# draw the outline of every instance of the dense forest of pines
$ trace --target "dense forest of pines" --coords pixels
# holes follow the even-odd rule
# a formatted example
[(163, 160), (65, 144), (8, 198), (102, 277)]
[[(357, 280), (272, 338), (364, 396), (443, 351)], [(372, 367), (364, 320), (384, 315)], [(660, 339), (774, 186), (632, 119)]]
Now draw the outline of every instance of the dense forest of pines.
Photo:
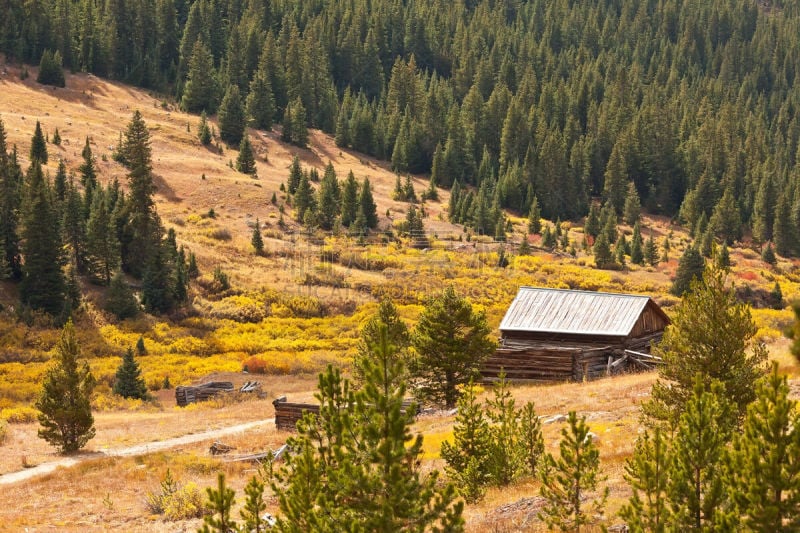
[(177, 244), (174, 230), (165, 233), (155, 208), (149, 137), (146, 125), (137, 110), (128, 126), (117, 154), (128, 170), (129, 193), (125, 194), (116, 179), (105, 188), (98, 183), (94, 158), (88, 137), (82, 152), (83, 162), (79, 169), (80, 190), (61, 160), (53, 183), (41, 168), (48, 158), (46, 142), (38, 121), (31, 143), (29, 167), (24, 174), (20, 165), (16, 147), (8, 151), (4, 126), (0, 119), (0, 279), (18, 280), (22, 315), (31, 317), (30, 312), (44, 312), (65, 322), (78, 304), (81, 296), (79, 275), (96, 284), (109, 286), (105, 308), (122, 319), (139, 313), (139, 304), (123, 275), (123, 271), (141, 281), (141, 302), (148, 312), (166, 312), (185, 302), (192, 269), (196, 270), (194, 257)]
[[(398, 172), (430, 173), (438, 186), (460, 185), (473, 193), (454, 219), (489, 234), (481, 214), (501, 207), (527, 214), (535, 198), (544, 218), (574, 219), (588, 214), (591, 198), (601, 196), (621, 214), (630, 182), (645, 210), (677, 217), (692, 227), (708, 224), (717, 237), (732, 243), (749, 229), (757, 243), (772, 241), (778, 254), (800, 255), (800, 194), (797, 159), (800, 125), (796, 111), (800, 98), (797, 36), (800, 32), (800, 6), (793, 1), (717, 0), (694, 2), (682, 0), (472, 0), (419, 2), (403, 0), (302, 1), (280, 0), (10, 0), (7, 15), (0, 23), (0, 49), (11, 58), (32, 63), (63, 62), (64, 66), (175, 94), (186, 111), (246, 113), (252, 127), (267, 128), (282, 121), (284, 140), (305, 145), (303, 124), (335, 134), (337, 144), (389, 160)], [(226, 140), (238, 145), (237, 131)]]

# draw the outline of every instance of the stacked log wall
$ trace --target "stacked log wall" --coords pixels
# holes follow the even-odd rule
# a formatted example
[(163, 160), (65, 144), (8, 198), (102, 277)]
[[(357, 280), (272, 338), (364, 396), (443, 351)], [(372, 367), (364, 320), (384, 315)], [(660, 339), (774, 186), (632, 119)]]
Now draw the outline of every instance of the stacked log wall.
[[(625, 349), (649, 352), (651, 344), (660, 340), (663, 333), (659, 331), (635, 338), (610, 338), (579, 342), (569, 339), (540, 339), (514, 337), (505, 337), (493, 356), (486, 360), (481, 368), (482, 377), (488, 380), (497, 379), (502, 371), (509, 380), (554, 382), (563, 381), (580, 381), (605, 376), (609, 368), (609, 357), (613, 360), (623, 356)], [(614, 368), (617, 372), (632, 369), (631, 364)]]

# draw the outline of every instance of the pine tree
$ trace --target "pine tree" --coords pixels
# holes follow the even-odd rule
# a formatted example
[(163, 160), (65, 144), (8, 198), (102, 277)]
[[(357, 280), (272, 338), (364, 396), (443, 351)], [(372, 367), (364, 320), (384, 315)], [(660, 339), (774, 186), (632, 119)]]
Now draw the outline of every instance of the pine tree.
[(377, 207), (374, 201), (369, 180), (368, 178), (365, 178), (360, 190), (358, 202), (359, 206), (358, 210), (358, 214), (362, 216), (364, 221), (364, 229), (373, 229), (377, 227), (378, 222)]
[(264, 244), (261, 232), (260, 222), (257, 217), (253, 231), (251, 240), (251, 244), (253, 248), (256, 255), (263, 255), (264, 249)]
[(485, 486), (491, 481), (488, 465), (492, 448), (492, 440), (489, 424), (484, 413), (484, 406), (477, 401), (475, 384), (471, 381), (463, 388), (463, 393), (458, 399), (456, 416), (453, 428), (453, 442), (446, 441), (442, 443), (440, 454), (445, 461), (447, 474), (456, 484), (461, 495), (469, 502), (474, 502), (481, 498), (485, 492)]
[(716, 519), (715, 514), (722, 508), (727, 499), (724, 488), (721, 464), (725, 446), (730, 437), (732, 427), (728, 423), (735, 406), (728, 402), (723, 385), (719, 382), (704, 383), (705, 378), (698, 373), (677, 425), (670, 455), (670, 477), (667, 487), (667, 496), (670, 506), (669, 530), (682, 531), (711, 531)]
[(87, 136), (84, 147), (81, 154), (83, 161), (78, 169), (81, 177), (80, 181), (84, 189), (84, 205), (87, 218), (92, 205), (94, 192), (98, 185), (97, 176), (94, 159), (90, 144), (89, 137)]
[(300, 98), (298, 97), (288, 105), (284, 112), (283, 125), (281, 140), (294, 144), (300, 147), (306, 147), (308, 140), (308, 134), (306, 120), (306, 110)]
[(783, 293), (781, 289), (779, 281), (775, 281), (773, 288), (769, 294), (771, 307), (776, 310), (780, 310), (784, 308), (784, 304)]
[(31, 161), (36, 160), (43, 165), (48, 162), (48, 152), (45, 139), (41, 127), (40, 122), (37, 120), (34, 134), (31, 141), (30, 156)]
[(128, 285), (122, 272), (117, 272), (111, 280), (106, 296), (104, 309), (113, 314), (120, 320), (136, 316), (140, 311), (139, 304), (132, 291)]
[(62, 453), (70, 453), (80, 450), (95, 434), (94, 423), (90, 402), (92, 391), (96, 383), (86, 362), (79, 364), (80, 348), (76, 338), (75, 329), (70, 319), (65, 326), (55, 349), (54, 364), (47, 370), (43, 379), (42, 391), (36, 403), (36, 407), (40, 412), (38, 419), (41, 427), (38, 432), (38, 436), (60, 449)]
[(193, 113), (200, 112), (214, 113), (217, 108), (218, 90), (213, 61), (211, 53), (201, 39), (197, 39), (194, 44), (189, 61), (188, 74), (181, 101), (182, 110)]
[(147, 388), (144, 379), (141, 375), (141, 370), (138, 363), (134, 360), (134, 353), (132, 349), (128, 348), (119, 367), (117, 369), (113, 389), (114, 394), (126, 398), (140, 399), (144, 400), (148, 397)]
[(65, 280), (62, 270), (64, 262), (60, 229), (55, 210), (51, 203), (51, 194), (43, 175), (38, 159), (34, 159), (27, 175), (27, 198), (24, 206), (24, 228), (22, 233), (23, 253), (25, 260), (23, 267), (23, 279), (20, 288), (20, 296), (23, 304), (31, 309), (44, 311), (55, 316), (63, 311), (65, 302)]
[(287, 190), (289, 194), (295, 194), (296, 191), (300, 183), (303, 173), (302, 169), (300, 165), (299, 158), (295, 155), (290, 166), (290, 171), (289, 176), (287, 182)]
[(58, 203), (62, 203), (65, 201), (67, 192), (67, 173), (66, 166), (63, 159), (60, 159), (53, 186), (53, 192)]
[(418, 385), (417, 390), (422, 398), (431, 403), (444, 405), (448, 408), (454, 407), (458, 397), (458, 386), (467, 383), (476, 375), (480, 363), (494, 351), (495, 345), (489, 337), (489, 330), (484, 313), (474, 311), (470, 303), (457, 295), (453, 287), (449, 286), (441, 295), (428, 301), (412, 334), (412, 344), (418, 356), (411, 362), (411, 374)]
[(593, 203), (590, 208), (584, 225), (585, 233), (595, 239), (598, 237), (602, 229), (600, 221), (599, 214), (597, 206)]
[(303, 222), (307, 211), (309, 211), (313, 214), (316, 209), (313, 190), (309, 182), (308, 176), (304, 173), (302, 173), (298, 186), (294, 194), (293, 200), (295, 211), (295, 219), (299, 222)]
[(614, 265), (614, 258), (612, 254), (610, 244), (605, 233), (601, 233), (598, 237), (593, 247), (593, 252), (597, 268), (603, 269), (608, 267)]
[(240, 95), (239, 88), (235, 85), (229, 85), (224, 95), (218, 111), (218, 121), (220, 138), (230, 145), (238, 145), (244, 136), (246, 124), (246, 119)]
[(263, 499), (263, 495), (265, 487), (263, 483), (259, 480), (257, 476), (253, 476), (244, 489), (246, 496), (245, 504), (240, 511), (240, 515), (244, 521), (242, 531), (259, 533), (267, 530), (269, 526), (264, 519), (263, 516), (266, 510), (266, 505)]
[(641, 204), (638, 192), (632, 180), (628, 185), (627, 194), (625, 200), (623, 212), (623, 216), (627, 224), (634, 225), (638, 222), (641, 214)]
[(630, 246), (630, 254), (632, 264), (643, 265), (644, 263), (644, 257), (642, 237), (638, 221), (634, 225), (632, 238)]
[(62, 141), (58, 128), (56, 126), (52, 139), (52, 144), (57, 145), (55, 146), (60, 146)]
[(380, 341), (381, 330), (385, 328), (388, 341), (394, 350), (392, 356), (405, 362), (408, 356), (407, 350), (410, 344), (410, 337), (407, 325), (402, 321), (397, 308), (391, 300), (385, 299), (380, 302), (376, 312), (361, 329), (356, 355), (353, 362), (353, 371), (358, 380), (364, 382), (366, 364), (365, 360), (373, 356), (372, 348)]
[(0, 259), (0, 265), (5, 266), (0, 274), (0, 279), (13, 279), (18, 280), (22, 275), (21, 257), (19, 243), (19, 225), (22, 183), (22, 174), (16, 160), (16, 150), (9, 155), (7, 151), (5, 127), (0, 118)]
[(341, 222), (343, 226), (350, 227), (355, 220), (358, 214), (359, 205), (358, 201), (359, 187), (352, 170), (348, 174), (343, 187), (341, 207)]
[(353, 530), (389, 533), (411, 528), (417, 530), (463, 531), (463, 504), (456, 501), (453, 485), (438, 486), (438, 477), (435, 471), (423, 479), (419, 470), (419, 461), (422, 450), (422, 435), (412, 436), (409, 429), (414, 415), (401, 407), (406, 388), (398, 378), (403, 373), (402, 364), (392, 356), (385, 329), (367, 362), (364, 386), (355, 392), (337, 369), (330, 367), (320, 375), (317, 398), (320, 403), (319, 415), (306, 414), (298, 424), (298, 433), (288, 444), (296, 452), (286, 457), (285, 465), (277, 473), (273, 489), (278, 495), (281, 513), (277, 526), (281, 531), (337, 531), (344, 524)]
[(678, 268), (670, 292), (677, 296), (681, 296), (691, 289), (692, 280), (698, 279), (702, 276), (705, 265), (705, 261), (697, 248), (689, 245), (686, 249), (679, 262)]
[(198, 137), (200, 141), (203, 146), (209, 146), (212, 140), (212, 137), (205, 110), (203, 110), (201, 114), (200, 122), (198, 128)]
[(595, 443), (589, 435), (589, 429), (585, 422), (585, 416), (579, 419), (574, 411), (570, 411), (568, 415), (569, 428), (561, 429), (561, 440), (559, 444), (560, 456), (557, 460), (549, 453), (545, 456), (540, 478), (542, 483), (541, 495), (547, 500), (539, 516), (550, 528), (557, 528), (563, 531), (579, 531), (581, 526), (592, 523), (596, 514), (601, 513), (608, 495), (608, 489), (603, 490), (587, 512), (584, 500), (588, 493), (596, 491), (598, 485), (602, 480), (599, 470), (599, 452)]
[(111, 273), (119, 267), (119, 243), (114, 222), (108, 209), (105, 194), (96, 194), (92, 206), (86, 231), (86, 270), (95, 281), (107, 286), (111, 281)]
[(626, 198), (626, 183), (629, 183), (626, 157), (621, 142), (617, 142), (614, 146), (605, 171), (604, 182), (603, 195), (605, 202), (613, 207), (616, 214), (622, 214)]
[(717, 236), (721, 238), (725, 243), (730, 245), (742, 238), (742, 225), (740, 211), (736, 204), (732, 188), (728, 186), (720, 201), (715, 207), (711, 218), (709, 222), (714, 229)]
[(140, 112), (137, 109), (126, 129), (123, 149), (129, 170), (128, 177), (130, 194), (126, 197), (124, 234), (126, 238), (121, 243), (121, 256), (123, 268), (136, 277), (142, 277), (146, 268), (151, 262), (160, 244), (163, 232), (155, 207), (153, 196), (155, 189), (153, 182), (149, 132)]
[(63, 70), (63, 59), (61, 53), (57, 50), (53, 52), (48, 49), (43, 52), (41, 57), (39, 71), (37, 78), (37, 82), (41, 84), (50, 85), (57, 87), (65, 87), (65, 78)]
[(731, 265), (729, 250), (726, 242), (723, 243), (716, 256), (716, 264), (718, 268), (723, 269), (729, 269)]
[(505, 374), (501, 372), (499, 379), (494, 385), (492, 397), (487, 402), (488, 417), (491, 423), (491, 433), (492, 437), (489, 458), (487, 466), (492, 482), (503, 487), (509, 484), (527, 471), (527, 455), (521, 439), (521, 412), (516, 409), (515, 401), (509, 390), (508, 383), (505, 378)]
[(204, 526), (197, 532), (202, 533), (210, 533), (214, 532), (223, 533), (234, 532), (238, 531), (238, 524), (230, 516), (233, 505), (235, 502), (235, 491), (225, 485), (225, 474), (219, 471), (217, 489), (207, 488), (208, 503), (208, 507), (212, 512), (204, 517)]
[(779, 254), (785, 257), (792, 256), (797, 248), (797, 229), (792, 222), (792, 217), (790, 201), (787, 194), (783, 194), (778, 198), (778, 202), (775, 208), (775, 221), (772, 231), (772, 237), (775, 242), (775, 251)]
[(68, 259), (75, 263), (77, 271), (82, 274), (86, 272), (86, 255), (87, 235), (86, 220), (84, 216), (84, 208), (83, 201), (77, 189), (71, 181), (67, 188), (65, 203), (63, 209), (63, 217), (61, 223), (63, 243), (67, 249), (69, 255)]
[(628, 504), (624, 505), (619, 513), (631, 531), (640, 532), (665, 533), (669, 518), (669, 509), (666, 497), (667, 484), (669, 479), (669, 465), (668, 444), (660, 428), (655, 428), (652, 434), (646, 431), (637, 438), (633, 454), (626, 462), (624, 476), (633, 492)]
[(175, 298), (175, 278), (171, 262), (165, 244), (159, 242), (155, 245), (152, 253), (146, 265), (142, 278), (141, 302), (147, 312), (154, 313), (163, 313), (172, 309), (177, 302)]
[(662, 342), (654, 348), (655, 354), (662, 357), (665, 363), (661, 368), (659, 378), (652, 388), (652, 399), (642, 407), (652, 421), (663, 421), (674, 427), (691, 396), (696, 373), (701, 373), (707, 385), (712, 380), (721, 381), (725, 398), (734, 405), (733, 419), (727, 422), (732, 427), (744, 414), (746, 406), (755, 399), (754, 384), (763, 373), (767, 354), (764, 344), (755, 339), (756, 328), (747, 305), (737, 301), (733, 289), (727, 286), (726, 272), (710, 266), (685, 295), (664, 335)]
[(263, 66), (256, 73), (250, 83), (249, 90), (246, 100), (246, 111), (251, 125), (255, 128), (267, 131), (271, 130), (274, 116), (276, 111), (271, 82), (268, 74)]
[(534, 196), (531, 205), (528, 216), (527, 228), (529, 234), (539, 234), (541, 231), (541, 211), (539, 207), (538, 200), (536, 196)]
[(644, 258), (647, 263), (652, 266), (656, 266), (659, 261), (657, 250), (657, 246), (654, 239), (652, 230), (648, 239), (645, 244), (644, 253)]
[(800, 526), (800, 465), (796, 459), (800, 454), (800, 415), (797, 410), (797, 402), (788, 398), (789, 389), (786, 377), (779, 374), (777, 363), (773, 362), (772, 372), (758, 383), (756, 390), (756, 400), (748, 406), (742, 430), (734, 436), (729, 458), (725, 463), (726, 482), (734, 511), (729, 518), (732, 525), (749, 531), (778, 532), (796, 531)]
[(256, 168), (256, 164), (251, 144), (249, 140), (249, 136), (244, 135), (241, 140), (239, 148), (239, 153), (236, 162), (236, 170), (239, 172), (250, 175), (256, 175), (257, 170)]
[(325, 230), (331, 230), (340, 212), (340, 198), (341, 194), (338, 180), (333, 166), (329, 163), (325, 171), (318, 193), (318, 210), (317, 214), (320, 227)]
[(774, 251), (772, 247), (772, 243), (768, 243), (767, 246), (762, 253), (762, 260), (769, 265), (774, 266), (777, 264), (777, 258)]

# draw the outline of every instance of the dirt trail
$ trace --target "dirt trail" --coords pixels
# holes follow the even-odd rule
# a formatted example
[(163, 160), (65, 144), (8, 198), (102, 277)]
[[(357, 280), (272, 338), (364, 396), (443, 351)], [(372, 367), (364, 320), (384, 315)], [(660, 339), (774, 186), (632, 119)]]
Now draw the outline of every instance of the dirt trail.
[(15, 472), (0, 475), (0, 485), (7, 485), (50, 473), (60, 467), (67, 468), (86, 460), (101, 457), (127, 457), (147, 454), (210, 439), (214, 439), (225, 436), (246, 431), (267, 424), (274, 423), (274, 418), (215, 429), (159, 441), (145, 443), (127, 447), (85, 453), (40, 464), (34, 467)]

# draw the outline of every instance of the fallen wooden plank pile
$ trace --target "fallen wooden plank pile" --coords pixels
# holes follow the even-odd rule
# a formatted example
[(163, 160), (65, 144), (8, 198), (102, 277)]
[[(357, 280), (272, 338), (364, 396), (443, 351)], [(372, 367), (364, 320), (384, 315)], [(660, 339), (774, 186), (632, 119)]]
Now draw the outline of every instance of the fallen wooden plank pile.
[[(288, 402), (285, 396), (281, 396), (272, 402), (275, 409), (275, 423), (277, 429), (282, 430), (294, 431), (297, 423), (303, 416), (303, 414), (307, 412), (315, 414), (319, 414), (320, 408), (319, 404), (292, 403)], [(416, 406), (415, 415), (419, 413), (419, 406), (411, 399), (405, 399), (402, 404), (403, 413), (413, 405)]]
[(189, 404), (207, 400), (222, 392), (230, 392), (234, 390), (234, 385), (230, 382), (211, 382), (195, 386), (177, 386), (175, 392), (177, 405), (183, 407)]
[[(211, 382), (195, 386), (179, 386), (175, 388), (176, 401), (178, 406), (183, 407), (191, 403), (205, 401), (221, 393), (229, 393), (235, 390), (233, 383), (229, 382)], [(261, 394), (261, 383), (257, 381), (247, 381), (239, 390), (239, 392)]]

